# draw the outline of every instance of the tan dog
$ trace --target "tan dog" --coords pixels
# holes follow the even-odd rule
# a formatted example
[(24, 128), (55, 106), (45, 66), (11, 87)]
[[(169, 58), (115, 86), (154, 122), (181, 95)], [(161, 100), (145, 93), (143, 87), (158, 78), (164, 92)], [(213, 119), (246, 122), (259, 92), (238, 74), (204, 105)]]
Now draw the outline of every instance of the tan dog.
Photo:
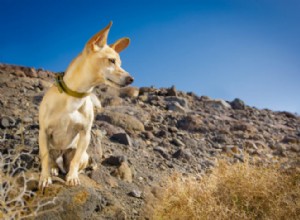
[[(39, 123), (40, 127), (39, 134), (39, 142), (40, 156), (42, 169), (40, 179), (40, 187), (44, 188), (52, 183), (51, 175), (58, 175), (58, 167), (63, 172), (68, 172), (66, 179), (66, 184), (72, 186), (80, 184), (78, 176), (78, 172), (86, 167), (89, 158), (86, 151), (90, 141), (92, 123), (94, 118), (93, 105), (101, 105), (95, 95), (91, 94), (94, 87), (102, 83), (114, 86), (123, 87), (133, 82), (133, 78), (122, 68), (119, 53), (129, 45), (130, 40), (127, 38), (122, 38), (109, 46), (107, 44), (107, 38), (112, 22), (110, 24), (90, 39), (85, 46), (83, 50), (70, 64), (64, 76), (57, 79), (57, 84), (51, 87), (44, 97), (39, 110)], [(71, 157), (71, 161), (63, 161), (64, 158)], [(69, 163), (67, 168), (64, 164)], [(57, 153), (51, 153), (52, 151)]]

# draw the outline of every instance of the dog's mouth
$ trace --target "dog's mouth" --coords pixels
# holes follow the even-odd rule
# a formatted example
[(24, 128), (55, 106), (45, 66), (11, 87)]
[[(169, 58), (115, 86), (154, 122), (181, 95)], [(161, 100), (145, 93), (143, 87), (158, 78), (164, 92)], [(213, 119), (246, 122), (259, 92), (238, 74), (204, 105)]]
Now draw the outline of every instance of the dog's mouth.
[(106, 79), (109, 83), (110, 84), (113, 86), (119, 87), (123, 87), (126, 85), (122, 85), (108, 78)]

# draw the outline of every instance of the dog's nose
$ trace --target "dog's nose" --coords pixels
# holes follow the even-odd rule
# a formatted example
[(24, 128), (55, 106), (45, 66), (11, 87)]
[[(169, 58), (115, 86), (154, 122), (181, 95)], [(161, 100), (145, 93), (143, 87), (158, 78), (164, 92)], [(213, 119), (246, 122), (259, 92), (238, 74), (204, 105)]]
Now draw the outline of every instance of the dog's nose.
[(127, 76), (125, 80), (126, 85), (127, 85), (131, 84), (134, 80), (134, 78), (130, 76)]

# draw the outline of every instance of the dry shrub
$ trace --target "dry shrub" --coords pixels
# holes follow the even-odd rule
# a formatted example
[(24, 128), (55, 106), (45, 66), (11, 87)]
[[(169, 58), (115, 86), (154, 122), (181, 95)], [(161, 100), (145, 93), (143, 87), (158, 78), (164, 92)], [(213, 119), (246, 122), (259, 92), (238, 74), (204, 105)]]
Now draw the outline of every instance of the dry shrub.
[(300, 213), (300, 172), (296, 170), (289, 172), (280, 171), (277, 167), (273, 166), (265, 167), (251, 165), (247, 162), (230, 165), (222, 160), (217, 167), (213, 169), (211, 174), (204, 177), (199, 181), (191, 177), (183, 177), (177, 174), (171, 177), (168, 181), (161, 199), (156, 204), (154, 208), (154, 219), (253, 219), (299, 219)]
[(23, 155), (29, 154), (30, 153), (19, 152), (19, 155), (7, 153), (9, 154), (3, 155), (0, 151), (0, 219), (6, 219), (4, 220), (15, 219), (32, 219), (44, 213), (58, 210), (58, 202), (56, 201), (56, 197), (49, 197), (37, 194), (39, 193), (31, 190), (29, 186), (33, 184), (38, 182), (37, 177), (34, 173), (27, 172), (20, 162), (19, 158)]

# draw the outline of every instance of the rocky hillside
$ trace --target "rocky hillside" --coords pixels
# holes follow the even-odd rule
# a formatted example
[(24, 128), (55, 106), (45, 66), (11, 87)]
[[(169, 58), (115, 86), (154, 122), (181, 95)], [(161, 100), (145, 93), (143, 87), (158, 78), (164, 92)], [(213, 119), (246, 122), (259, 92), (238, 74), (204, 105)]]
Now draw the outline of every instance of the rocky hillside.
[[(14, 167), (18, 167), (17, 173), (22, 170), (34, 177), (26, 186), (28, 190), (36, 193), (39, 198), (48, 197), (56, 198), (55, 203), (43, 208), (36, 219), (151, 219), (151, 204), (159, 195), (163, 189), (162, 180), (174, 173), (190, 174), (200, 177), (216, 164), (219, 158), (226, 158), (231, 162), (243, 162), (246, 155), (250, 155), (250, 160), (265, 164), (282, 161), (282, 168), (299, 168), (300, 140), (300, 117), (288, 112), (275, 112), (268, 110), (261, 110), (246, 105), (242, 100), (236, 99), (230, 102), (212, 99), (206, 96), (199, 96), (193, 93), (178, 92), (175, 87), (158, 89), (150, 87), (135, 88), (131, 87), (120, 90), (104, 86), (95, 89), (94, 93), (98, 96), (101, 101), (103, 108), (97, 109), (89, 152), (91, 156), (90, 166), (80, 177), (82, 185), (75, 187), (66, 187), (64, 183), (64, 175), (54, 179), (54, 184), (42, 194), (38, 189), (38, 181), (40, 166), (38, 154), (38, 109), (44, 93), (54, 83), (54, 73), (40, 69), (0, 64), (0, 150), (2, 161), (9, 162)], [(2, 166), (1, 179), (9, 171), (7, 164)], [(50, 208), (56, 211), (46, 211)]]

